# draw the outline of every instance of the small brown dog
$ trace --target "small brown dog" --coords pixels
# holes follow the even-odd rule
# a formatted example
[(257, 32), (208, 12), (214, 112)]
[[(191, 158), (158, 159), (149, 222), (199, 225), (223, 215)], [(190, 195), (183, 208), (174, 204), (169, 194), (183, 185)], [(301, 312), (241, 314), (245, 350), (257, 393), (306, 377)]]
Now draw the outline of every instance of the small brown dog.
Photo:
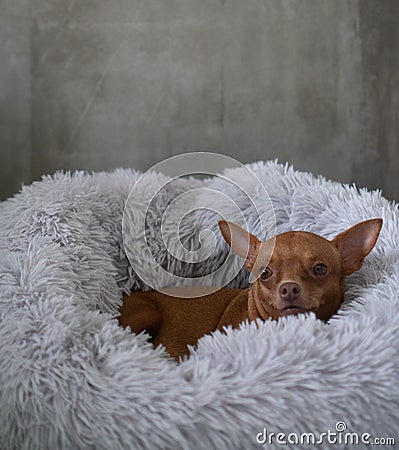
[(178, 288), (171, 290), (169, 295), (155, 291), (145, 292), (133, 292), (129, 297), (125, 297), (118, 320), (122, 326), (130, 326), (133, 332), (139, 333), (145, 330), (151, 335), (154, 346), (162, 344), (174, 359), (189, 353), (187, 345), (195, 345), (198, 339), (204, 335), (229, 325), (237, 328), (244, 320), (273, 319), (301, 313), (314, 312), (317, 318), (326, 321), (338, 310), (343, 299), (345, 277), (361, 267), (364, 259), (374, 247), (382, 226), (382, 219), (372, 219), (360, 223), (339, 234), (331, 241), (310, 232), (294, 231), (281, 234), (270, 240), (263, 242), (237, 225), (226, 221), (220, 221), (219, 226), (223, 237), (235, 252), (245, 259), (245, 266), (251, 273), (251, 278), (255, 280), (248, 289), (234, 289), (224, 288), (210, 294), (194, 298), (184, 298), (193, 288)]

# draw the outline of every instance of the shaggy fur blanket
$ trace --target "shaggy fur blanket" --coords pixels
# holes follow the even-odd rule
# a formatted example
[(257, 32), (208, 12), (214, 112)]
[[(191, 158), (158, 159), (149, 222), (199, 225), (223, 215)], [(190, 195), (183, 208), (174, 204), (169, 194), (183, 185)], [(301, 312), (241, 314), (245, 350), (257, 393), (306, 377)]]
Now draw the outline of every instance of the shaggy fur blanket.
[[(222, 449), (277, 448), (285, 442), (287, 448), (312, 448), (305, 439), (322, 439), (321, 448), (345, 448), (345, 439), (372, 440), (398, 437), (399, 411), (399, 217), (397, 205), (372, 192), (336, 183), (272, 162), (260, 162), (247, 166), (260, 178), (274, 207), (276, 231), (308, 230), (329, 238), (355, 223), (373, 217), (382, 217), (385, 223), (376, 246), (361, 270), (348, 278), (345, 304), (327, 325), (311, 315), (286, 318), (277, 323), (245, 324), (241, 329), (205, 336), (180, 365), (169, 359), (162, 349), (153, 350), (145, 334), (135, 335), (119, 327), (116, 319), (123, 292), (147, 287), (127, 260), (122, 237), (122, 214), (129, 192), (141, 174), (132, 170), (118, 170), (112, 173), (58, 173), (23, 188), (19, 194), (0, 205), (0, 449)], [(171, 256), (158, 237), (159, 218), (177, 195), (194, 186), (206, 186), (231, 196), (246, 214), (251, 231), (258, 235), (256, 217), (245, 197), (238, 194), (234, 186), (211, 177), (203, 180), (189, 178), (178, 180), (153, 201), (144, 232), (135, 234), (134, 217), (127, 221), (131, 257), (147, 271), (155, 269), (147, 262), (141, 242), (145, 237), (160, 266), (180, 276), (195, 278), (217, 266), (226, 257), (226, 247), (219, 238), (215, 253), (204, 264), (185, 262)], [(188, 249), (198, 248), (198, 235), (202, 227), (216, 230), (216, 216), (206, 209), (187, 217), (178, 235)], [(261, 214), (267, 214), (258, 190), (254, 189), (243, 168), (231, 169), (229, 174), (244, 181)], [(241, 270), (230, 285), (246, 286), (248, 274)], [(138, 213), (147, 193), (145, 189), (135, 197)], [(162, 175), (154, 174), (147, 183), (161, 183)], [(209, 195), (209, 208), (214, 208)]]

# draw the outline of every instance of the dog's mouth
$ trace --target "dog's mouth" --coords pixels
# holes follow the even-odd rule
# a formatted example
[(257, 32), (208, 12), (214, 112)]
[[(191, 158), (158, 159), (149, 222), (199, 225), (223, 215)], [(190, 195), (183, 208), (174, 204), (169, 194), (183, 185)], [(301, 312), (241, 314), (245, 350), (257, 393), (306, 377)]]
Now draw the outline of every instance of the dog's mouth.
[(291, 305), (279, 310), (285, 315), (293, 315), (301, 313), (311, 312), (315, 310), (314, 308), (305, 308), (293, 305)]

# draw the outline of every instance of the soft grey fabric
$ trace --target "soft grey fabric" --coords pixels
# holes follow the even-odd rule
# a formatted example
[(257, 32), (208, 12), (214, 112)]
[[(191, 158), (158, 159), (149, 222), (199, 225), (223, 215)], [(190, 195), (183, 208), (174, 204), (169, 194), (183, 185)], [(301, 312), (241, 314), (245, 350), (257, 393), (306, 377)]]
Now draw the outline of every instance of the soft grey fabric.
[[(123, 291), (148, 287), (133, 271), (126, 257), (122, 240), (122, 213), (130, 190), (141, 174), (131, 170), (118, 170), (112, 173), (60, 173), (23, 188), (20, 194), (1, 204), (0, 353), (0, 449), (120, 449), (135, 448), (238, 449), (259, 448), (255, 437), (266, 428), (268, 433), (321, 433), (335, 430), (336, 422), (344, 421), (348, 432), (369, 433), (374, 437), (396, 437), (399, 420), (398, 358), (399, 296), (399, 217), (397, 205), (388, 202), (377, 192), (361, 191), (272, 162), (259, 162), (249, 166), (265, 186), (273, 205), (278, 233), (289, 230), (308, 230), (329, 238), (359, 221), (382, 216), (384, 224), (379, 240), (360, 271), (348, 278), (345, 304), (328, 325), (316, 320), (313, 315), (287, 318), (278, 322), (244, 325), (241, 329), (204, 337), (188, 359), (177, 365), (161, 350), (153, 350), (145, 335), (136, 336), (120, 328), (115, 320)], [(155, 227), (166, 206), (178, 194), (194, 186), (206, 186), (234, 197), (247, 217), (252, 232), (260, 234), (255, 212), (245, 196), (240, 196), (232, 185), (216, 177), (203, 180), (185, 179), (174, 182), (153, 204), (147, 218), (146, 238), (162, 267), (184, 276), (196, 277), (221, 264), (226, 256), (226, 245), (219, 238), (215, 254), (202, 265), (183, 263), (168, 254)], [(210, 209), (195, 213), (182, 224), (180, 237), (190, 249), (198, 249), (198, 232), (205, 226), (216, 231), (217, 221), (210, 196)], [(261, 214), (270, 214), (256, 189), (251, 192), (252, 181), (240, 167), (232, 175), (242, 180)], [(144, 266), (142, 238), (127, 226), (130, 249)], [(246, 287), (248, 275), (243, 269), (230, 285)], [(149, 182), (158, 184), (163, 176), (154, 174)], [(338, 448), (324, 440), (323, 448)], [(302, 448), (293, 444), (286, 448)], [(136, 204), (145, 200), (139, 196)]]

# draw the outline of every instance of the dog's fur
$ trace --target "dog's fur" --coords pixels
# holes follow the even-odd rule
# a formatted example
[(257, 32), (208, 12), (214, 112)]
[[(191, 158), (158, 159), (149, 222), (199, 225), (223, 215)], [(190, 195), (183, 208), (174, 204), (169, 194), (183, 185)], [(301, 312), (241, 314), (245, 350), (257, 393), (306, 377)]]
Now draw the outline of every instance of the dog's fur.
[(194, 295), (192, 288), (176, 288), (164, 293), (155, 291), (145, 292), (134, 292), (129, 296), (124, 298), (119, 321), (123, 327), (130, 326), (132, 330), (137, 333), (145, 330), (151, 335), (154, 346), (164, 345), (169, 354), (176, 359), (188, 353), (188, 345), (195, 345), (199, 338), (215, 330), (221, 330), (226, 326), (238, 327), (243, 321), (260, 319), (265, 320), (303, 313), (314, 312), (319, 319), (326, 321), (338, 310), (344, 297), (345, 277), (361, 267), (364, 259), (374, 247), (382, 226), (382, 219), (373, 219), (360, 223), (339, 234), (331, 241), (312, 233), (300, 231), (287, 232), (261, 243), (256, 237), (235, 224), (224, 221), (219, 222), (221, 233), (233, 250), (245, 260), (245, 265), (254, 281), (249, 288), (243, 290), (224, 288), (208, 294), (205, 287), (203, 295), (195, 298), (184, 298)]

